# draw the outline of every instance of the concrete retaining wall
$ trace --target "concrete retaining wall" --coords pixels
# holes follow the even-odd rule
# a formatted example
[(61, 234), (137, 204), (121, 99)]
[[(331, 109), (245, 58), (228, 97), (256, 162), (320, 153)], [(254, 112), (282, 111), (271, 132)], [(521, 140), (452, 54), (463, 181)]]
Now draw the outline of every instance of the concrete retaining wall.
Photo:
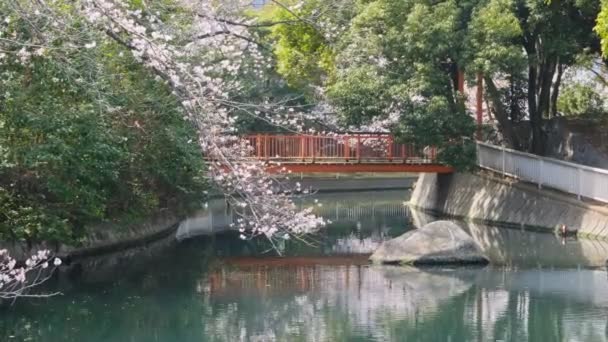
[(564, 223), (569, 229), (578, 229), (581, 236), (601, 238), (608, 238), (608, 208), (579, 201), (571, 196), (552, 190), (538, 190), (535, 186), (513, 180), (506, 180), (493, 175), (483, 174), (461, 174), (447, 175), (421, 174), (412, 193), (411, 204), (417, 208), (448, 216), (492, 224), (505, 225), (509, 227), (542, 231), (552, 231)]
[(129, 224), (118, 224), (110, 222), (95, 225), (87, 228), (88, 232), (84, 240), (79, 246), (40, 244), (29, 246), (24, 243), (16, 242), (12, 243), (8, 242), (0, 242), (0, 248), (5, 248), (9, 251), (10, 255), (18, 260), (25, 260), (34, 252), (38, 250), (47, 249), (64, 259), (72, 260), (82, 258), (101, 255), (129, 249), (135, 247), (144, 245), (164, 238), (174, 234), (183, 218), (176, 215), (168, 211), (154, 215), (147, 219)]
[(94, 256), (124, 250), (159, 240), (172, 234), (174, 234), (183, 218), (170, 211), (156, 214), (144, 220), (125, 225), (118, 226), (112, 223), (99, 224), (93, 227), (88, 228), (89, 232), (86, 236), (85, 240), (79, 247), (61, 246), (57, 253), (61, 255), (68, 255), (72, 258)]

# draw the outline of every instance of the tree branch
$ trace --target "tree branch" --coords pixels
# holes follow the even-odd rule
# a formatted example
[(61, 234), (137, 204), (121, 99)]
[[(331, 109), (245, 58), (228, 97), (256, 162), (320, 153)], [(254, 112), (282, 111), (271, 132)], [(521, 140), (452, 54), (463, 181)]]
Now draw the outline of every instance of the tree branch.
[(259, 28), (270, 27), (278, 25), (287, 24), (294, 24), (300, 22), (300, 20), (286, 20), (270, 22), (265, 22), (252, 24), (248, 24), (243, 22), (239, 22), (228, 19), (222, 18), (218, 18), (210, 17), (204, 14), (197, 13), (197, 17), (198, 16), (202, 18), (214, 20), (222, 23), (234, 26), (239, 26), (249, 28)]
[(487, 94), (499, 125), (503, 138), (509, 147), (518, 149), (519, 145), (518, 140), (515, 134), (507, 112), (501, 100), (501, 96), (492, 78), (487, 75), (483, 77), (486, 84)]

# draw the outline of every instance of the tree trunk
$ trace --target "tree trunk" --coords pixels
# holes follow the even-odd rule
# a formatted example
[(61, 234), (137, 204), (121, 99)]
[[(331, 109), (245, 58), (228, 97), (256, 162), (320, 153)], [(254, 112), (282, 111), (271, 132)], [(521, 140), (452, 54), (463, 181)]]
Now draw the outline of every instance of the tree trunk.
[(540, 93), (541, 88), (538, 84), (543, 82), (540, 79), (539, 68), (542, 64), (544, 60), (539, 54), (540, 48), (541, 43), (537, 32), (531, 32), (524, 35), (523, 43), (528, 59), (528, 92), (527, 97), (529, 118), (530, 122), (532, 139), (529, 151), (538, 155), (542, 155), (544, 151), (544, 141), (542, 133), (542, 112), (538, 107), (538, 100), (542, 97)]
[(551, 95), (551, 100), (550, 107), (551, 105), (550, 113), (552, 118), (556, 117), (557, 115), (557, 101), (559, 94), (559, 89), (561, 85), (561, 82), (565, 66), (563, 64), (559, 63), (558, 59), (558, 63), (556, 80), (553, 87), (553, 91)]
[(536, 97), (537, 91), (537, 81), (538, 71), (536, 66), (534, 63), (530, 63), (528, 73), (528, 107), (532, 137), (532, 143), (530, 147), (530, 151), (535, 154), (542, 155), (544, 151), (542, 133), (542, 113), (538, 110)]
[(516, 89), (513, 75), (509, 74), (508, 78), (510, 91), (510, 98), (508, 99), (510, 106), (510, 114), (511, 122), (513, 123), (519, 120), (518, 114), (520, 114), (518, 109), (518, 105), (517, 100), (514, 94), (515, 94)]
[(500, 94), (491, 77), (487, 76), (484, 76), (484, 80), (486, 84), (487, 94), (496, 118), (499, 124), (499, 128), (507, 146), (515, 149), (519, 149), (520, 145), (517, 137), (513, 129), (512, 123), (509, 119), (509, 115), (502, 102)]
[(556, 69), (556, 62), (557, 58), (551, 57), (542, 61), (540, 66), (539, 73), (540, 83), (536, 85), (539, 89), (539, 96), (537, 106), (537, 110), (542, 119), (550, 116), (551, 90), (552, 90), (553, 80)]
[[(549, 117), (552, 109), (552, 92), (553, 80), (557, 65), (558, 65), (558, 58), (553, 56), (545, 56), (541, 61), (538, 69), (536, 69), (539, 83), (534, 85), (536, 86), (538, 95), (535, 111), (534, 112), (535, 116), (530, 116), (532, 128), (533, 139), (532, 152), (539, 155), (543, 155), (545, 151), (544, 137), (542, 127), (544, 118)], [(558, 89), (555, 87), (554, 92)], [(558, 101), (556, 97), (554, 101)]]

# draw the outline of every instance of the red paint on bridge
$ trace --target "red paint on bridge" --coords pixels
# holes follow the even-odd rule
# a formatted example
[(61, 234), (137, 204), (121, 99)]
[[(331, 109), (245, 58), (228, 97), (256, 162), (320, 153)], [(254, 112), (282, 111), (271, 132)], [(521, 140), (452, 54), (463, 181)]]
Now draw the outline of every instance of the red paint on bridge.
[(269, 171), (277, 171), (284, 168), (293, 172), (335, 172), (342, 173), (365, 172), (421, 172), (450, 173), (454, 171), (451, 167), (441, 164), (437, 160), (437, 152), (435, 147), (416, 147), (412, 145), (397, 143), (392, 135), (386, 134), (354, 133), (350, 134), (319, 135), (289, 134), (252, 134), (245, 137), (253, 148), (252, 157), (269, 162)]

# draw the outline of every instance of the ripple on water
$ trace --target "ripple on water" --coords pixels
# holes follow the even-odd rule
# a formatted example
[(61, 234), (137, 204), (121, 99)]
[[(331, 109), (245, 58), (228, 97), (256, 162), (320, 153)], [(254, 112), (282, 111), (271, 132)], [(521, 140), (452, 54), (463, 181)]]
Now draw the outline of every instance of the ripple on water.
[[(272, 341), (606, 341), (606, 323), (608, 319), (608, 274), (603, 270), (591, 270), (584, 267), (599, 265), (607, 259), (605, 243), (582, 240), (565, 242), (549, 234), (537, 234), (470, 224), (468, 230), (495, 263), (506, 267), (417, 269), (405, 267), (369, 266), (366, 254), (382, 241), (400, 234), (430, 218), (403, 209), (404, 191), (376, 193), (352, 193), (320, 197), (322, 212), (335, 223), (317, 236), (320, 244), (313, 248), (286, 243), (283, 259), (259, 253), (268, 247), (261, 242), (246, 242), (226, 236), (192, 239), (161, 247), (155, 253), (131, 254), (105, 262), (85, 263), (77, 280), (61, 279), (48, 287), (62, 290), (65, 295), (39, 301), (24, 301), (0, 312), (0, 341), (88, 342), (127, 341), (131, 342)], [(227, 215), (225, 208), (209, 205), (211, 209), (182, 227), (182, 236), (197, 236), (210, 223), (226, 222), (227, 216), (220, 221), (216, 215)]]

